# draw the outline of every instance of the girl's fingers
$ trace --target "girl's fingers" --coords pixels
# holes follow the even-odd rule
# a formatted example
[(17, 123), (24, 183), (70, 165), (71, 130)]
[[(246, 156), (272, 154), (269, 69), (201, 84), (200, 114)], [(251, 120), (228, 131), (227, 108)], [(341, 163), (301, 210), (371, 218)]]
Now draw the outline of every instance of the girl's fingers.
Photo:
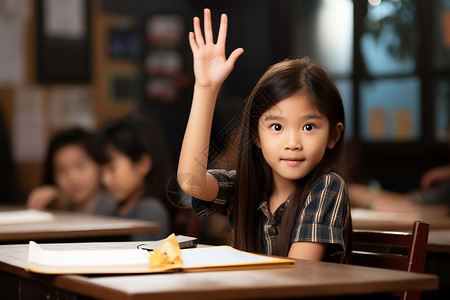
[(244, 52), (243, 48), (240, 48), (236, 49), (232, 52), (227, 60), (227, 64), (231, 66), (229, 67), (233, 67), (236, 61), (240, 55)]
[(196, 42), (195, 37), (193, 32), (189, 32), (189, 42), (191, 49), (193, 52), (198, 50), (198, 46)]
[(200, 26), (200, 21), (198, 17), (195, 17), (193, 21), (194, 29), (195, 39), (197, 46), (204, 44), (204, 42)]
[(217, 42), (217, 44), (220, 44), (225, 45), (227, 32), (227, 24), (228, 22), (226, 13), (221, 15), (221, 20), (219, 30)]
[(205, 9), (204, 12), (204, 27), (205, 39), (206, 43), (213, 43), (212, 22), (211, 24), (211, 13), (209, 9)]

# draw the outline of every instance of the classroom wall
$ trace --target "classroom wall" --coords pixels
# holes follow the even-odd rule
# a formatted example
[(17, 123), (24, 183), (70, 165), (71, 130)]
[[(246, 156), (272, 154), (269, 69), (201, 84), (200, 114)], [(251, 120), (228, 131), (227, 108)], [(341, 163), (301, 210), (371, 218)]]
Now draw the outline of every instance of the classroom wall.
[[(212, 8), (214, 25), (218, 26), (220, 13), (227, 12), (230, 22), (227, 49), (228, 54), (236, 47), (243, 47), (245, 52), (236, 64), (235, 69), (226, 81), (219, 97), (212, 133), (212, 137), (232, 127), (241, 105), (262, 73), (272, 64), (287, 57), (306, 55), (314, 57), (317, 53), (311, 45), (314, 39), (314, 22), (306, 22), (316, 14), (319, 6), (326, 1), (260, 0), (239, 1), (173, 0), (158, 1), (138, 0), (88, 0), (90, 11), (90, 82), (84, 84), (40, 83), (37, 78), (37, 47), (38, 37), (36, 32), (37, 16), (36, 4), (38, 0), (30, 0), (30, 12), (25, 21), (23, 56), (25, 70), (22, 82), (16, 86), (0, 85), (0, 105), (5, 121), (5, 128), (14, 142), (15, 99), (19, 93), (34, 86), (42, 92), (45, 115), (45, 145), (51, 135), (58, 130), (51, 122), (52, 95), (55, 90), (79, 88), (90, 92), (95, 129), (109, 119), (136, 110), (144, 112), (156, 119), (167, 135), (172, 157), (176, 164), (190, 107), (192, 88), (185, 88), (173, 103), (149, 102), (145, 97), (142, 81), (132, 98), (116, 99), (112, 96), (112, 76), (119, 74), (141, 78), (145, 61), (143, 56), (134, 60), (112, 58), (108, 53), (108, 38), (111, 30), (132, 28), (145, 35), (145, 19), (151, 14), (168, 12), (180, 14), (186, 22), (186, 32), (192, 28), (192, 16), (201, 16), (203, 7)], [(432, 141), (432, 129), (427, 129), (434, 121), (431, 87), (422, 94), (422, 137), (413, 143), (367, 142), (361, 139), (358, 121), (362, 121), (359, 115), (359, 102), (355, 99), (352, 119), (354, 132), (351, 157), (358, 169), (357, 175), (364, 180), (374, 178), (381, 180), (385, 187), (404, 191), (416, 187), (423, 171), (431, 167), (448, 161), (448, 149), (445, 144)], [(41, 182), (42, 161), (16, 161), (19, 182), (21, 189), (22, 200), (29, 190)], [(359, 83), (365, 75), (360, 51), (357, 44), (353, 50), (354, 75), (349, 79)], [(430, 4), (426, 1), (418, 1), (421, 14), (427, 10), (421, 30), (428, 32), (432, 17)], [(362, 24), (366, 3), (355, 1), (354, 20), (355, 24)], [(185, 75), (193, 80), (191, 54), (187, 43), (184, 55)], [(422, 58), (420, 72), (429, 64)], [(360, 34), (361, 26), (355, 25), (354, 34)], [(448, 77), (448, 69), (443, 69), (439, 75)], [(425, 73), (419, 73), (423, 80), (430, 76)], [(421, 48), (422, 53), (429, 54), (429, 49)], [(432, 42), (419, 44), (424, 48)]]
[[(32, 0), (30, 4), (29, 14), (24, 20), (24, 39), (23, 56), (25, 69), (23, 75), (23, 82), (16, 86), (0, 85), (0, 108), (4, 116), (6, 129), (11, 139), (11, 143), (14, 144), (14, 118), (16, 113), (15, 106), (15, 99), (20, 91), (36, 87), (42, 94), (45, 132), (43, 144), (46, 145), (50, 137), (62, 128), (53, 126), (49, 120), (51, 111), (51, 103), (50, 94), (56, 89), (82, 89), (91, 93), (92, 105), (92, 110), (94, 117), (94, 129), (109, 119), (118, 116), (123, 115), (136, 110), (137, 101), (127, 101), (117, 104), (109, 100), (107, 81), (104, 75), (112, 70), (119, 72), (135, 72), (139, 67), (138, 63), (127, 61), (118, 61), (111, 62), (106, 55), (106, 31), (116, 23), (122, 21), (118, 16), (102, 14), (100, 0), (87, 1), (90, 6), (91, 33), (90, 38), (91, 64), (91, 82), (84, 84), (52, 83), (40, 83), (36, 76), (37, 54), (36, 48), (37, 38), (36, 26), (37, 18), (37, 0)], [(15, 161), (18, 177), (18, 183), (21, 192), (17, 202), (23, 202), (29, 191), (41, 183), (42, 179), (42, 155), (41, 160), (29, 161)]]
[[(233, 125), (232, 121), (238, 114), (242, 100), (250, 93), (251, 88), (267, 67), (277, 61), (281, 51), (280, 23), (279, 18), (273, 17), (280, 8), (271, 1), (243, 1), (220, 2), (170, 0), (164, 1), (118, 1), (112, 0), (104, 1), (98, 0), (88, 1), (90, 10), (90, 23), (91, 81), (85, 84), (55, 83), (40, 83), (37, 76), (38, 53), (37, 46), (39, 36), (36, 27), (38, 23), (38, 0), (31, 0), (28, 16), (24, 20), (24, 81), (18, 86), (0, 86), (0, 106), (5, 118), (6, 127), (14, 145), (14, 133), (15, 99), (21, 90), (37, 88), (42, 95), (45, 127), (44, 146), (51, 136), (61, 129), (51, 122), (52, 94), (57, 89), (87, 89), (91, 94), (93, 115), (95, 120), (94, 129), (100, 126), (109, 119), (137, 110), (145, 112), (157, 120), (167, 136), (173, 160), (177, 162), (189, 110), (192, 88), (184, 89), (178, 99), (170, 104), (147, 101), (143, 98), (143, 86), (134, 99), (113, 100), (111, 96), (111, 76), (118, 74), (136, 74), (141, 77), (144, 59), (132, 60), (111, 58), (108, 54), (108, 35), (111, 30), (131, 27), (144, 33), (145, 20), (150, 14), (167, 12), (181, 14), (186, 22), (186, 28), (190, 31), (193, 15), (202, 16), (202, 9), (209, 6), (212, 10), (214, 24), (218, 25), (221, 12), (226, 12), (232, 22), (229, 27), (228, 52), (237, 47), (242, 47), (252, 54), (238, 62), (233, 73), (226, 82), (218, 103), (212, 136)], [(20, 201), (23, 201), (30, 190), (41, 183), (42, 160), (29, 162), (25, 161), (16, 161), (16, 165), (21, 193)], [(186, 42), (185, 57), (186, 75), (193, 79), (190, 50)], [(251, 11), (254, 22), (248, 22), (247, 14)], [(252, 32), (264, 33), (256, 35)]]

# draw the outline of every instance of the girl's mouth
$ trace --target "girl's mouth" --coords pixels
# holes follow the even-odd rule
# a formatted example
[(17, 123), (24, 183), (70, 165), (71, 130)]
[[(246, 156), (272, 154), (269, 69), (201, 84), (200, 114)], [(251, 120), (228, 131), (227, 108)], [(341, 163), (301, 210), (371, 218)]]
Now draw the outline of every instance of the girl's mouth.
[(304, 160), (296, 159), (283, 159), (281, 160), (287, 163), (287, 164), (291, 166), (295, 166), (301, 163)]

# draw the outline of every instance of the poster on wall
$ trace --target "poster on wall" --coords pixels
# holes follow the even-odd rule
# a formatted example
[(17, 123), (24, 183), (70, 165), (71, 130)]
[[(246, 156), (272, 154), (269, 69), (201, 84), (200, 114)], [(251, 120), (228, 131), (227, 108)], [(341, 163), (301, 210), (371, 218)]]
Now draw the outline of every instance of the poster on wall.
[(37, 30), (37, 61), (36, 65), (37, 77), (38, 82), (43, 83), (89, 83), (91, 78), (91, 65), (90, 27), (89, 20), (90, 6), (88, 0), (37, 0), (36, 8), (37, 8), (36, 26)]
[(144, 76), (145, 97), (148, 101), (153, 102), (171, 103), (177, 100), (181, 90), (189, 86), (190, 82), (184, 71), (185, 65), (185, 44), (184, 37), (185, 25), (182, 17), (175, 14), (153, 14), (147, 18), (145, 30)]
[(0, 11), (0, 38), (1, 42), (0, 47), (0, 87), (16, 86), (21, 84), (24, 80), (25, 67), (24, 62), (25, 51), (24, 47), (25, 43), (25, 27), (30, 6), (27, 1), (19, 0), (14, 1), (8, 1), (8, 3), (2, 3)]
[(36, 87), (32, 87), (26, 88), (23, 87), (15, 92), (14, 106), (12, 144), (14, 160), (18, 163), (40, 163), (44, 158), (46, 148), (45, 144), (47, 140), (46, 131), (46, 125), (44, 111), (44, 102), (43, 91)]
[(88, 130), (92, 130), (95, 129), (95, 121), (92, 102), (90, 88), (53, 88), (50, 97), (50, 113), (51, 127), (59, 129), (65, 129), (73, 127), (81, 127)]

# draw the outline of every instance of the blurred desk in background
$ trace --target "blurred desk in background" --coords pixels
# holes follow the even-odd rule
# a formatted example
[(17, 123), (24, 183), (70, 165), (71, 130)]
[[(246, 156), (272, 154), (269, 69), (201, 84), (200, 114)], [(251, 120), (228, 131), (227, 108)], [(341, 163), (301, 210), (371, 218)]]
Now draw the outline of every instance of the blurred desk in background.
[(450, 265), (450, 229), (433, 229), (435, 230), (430, 230), (429, 234), (427, 250), (427, 255), (425, 269), (426, 273), (434, 274), (438, 275), (439, 279), (440, 286), (439, 291), (435, 299), (450, 299), (450, 271), (449, 273)]
[(418, 220), (426, 222), (430, 225), (430, 230), (439, 229), (450, 229), (450, 217), (437, 217), (423, 216), (407, 213), (387, 212), (377, 211), (366, 209), (354, 208), (352, 211), (352, 221), (354, 229), (375, 230), (390, 231), (400, 231), (411, 232), (414, 222)]
[[(34, 241), (63, 241), (72, 240), (76, 241), (85, 240), (91, 241), (95, 239), (100, 241), (122, 239), (138, 233), (157, 233), (161, 230), (159, 224), (153, 222), (115, 217), (110, 217), (80, 213), (60, 211), (45, 211), (44, 214), (29, 214), (33, 217), (36, 217), (36, 221), (32, 222), (26, 221), (9, 222), (7, 221), (1, 224), (0, 229), (0, 243), (12, 243)], [(26, 215), (26, 211), (15, 208), (1, 206), (0, 209), (1, 214), (7, 211), (14, 212), (24, 212)], [(46, 215), (51, 217), (45, 218)]]
[(450, 256), (450, 229), (438, 229), (434, 230), (430, 230), (429, 234), (427, 251), (431, 252), (447, 254)]

